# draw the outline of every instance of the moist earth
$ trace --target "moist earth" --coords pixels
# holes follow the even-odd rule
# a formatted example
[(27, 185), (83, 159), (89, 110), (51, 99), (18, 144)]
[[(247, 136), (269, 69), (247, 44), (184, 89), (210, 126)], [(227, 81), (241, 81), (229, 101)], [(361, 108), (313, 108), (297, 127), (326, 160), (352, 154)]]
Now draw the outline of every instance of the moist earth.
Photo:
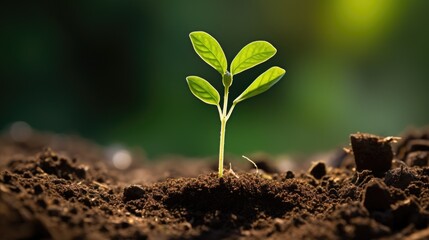
[(350, 135), (351, 148), (346, 151), (350, 154), (340, 154), (326, 161), (319, 161), (304, 169), (283, 170), (270, 160), (257, 163), (262, 169), (255, 171), (251, 165), (238, 167), (234, 171), (226, 171), (224, 178), (219, 179), (213, 167), (205, 161), (189, 161), (172, 157), (167, 161), (153, 164), (143, 161), (136, 163), (128, 170), (119, 170), (112, 167), (106, 159), (103, 149), (88, 141), (73, 137), (37, 134), (25, 141), (14, 141), (6, 135), (0, 138), (0, 230), (2, 239), (296, 239), (429, 239), (429, 128), (404, 133), (401, 139), (358, 133)]

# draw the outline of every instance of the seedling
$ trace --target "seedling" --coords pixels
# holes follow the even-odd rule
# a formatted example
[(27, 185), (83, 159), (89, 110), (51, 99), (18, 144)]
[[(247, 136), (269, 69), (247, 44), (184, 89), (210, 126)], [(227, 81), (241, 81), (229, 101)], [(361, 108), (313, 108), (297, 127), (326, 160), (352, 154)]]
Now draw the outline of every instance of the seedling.
[(240, 50), (231, 63), (229, 72), (227, 69), (227, 59), (220, 45), (217, 40), (207, 33), (202, 31), (190, 32), (190, 37), (193, 47), (196, 52), (205, 62), (211, 66), (221, 74), (224, 91), (223, 108), (220, 104), (220, 95), (216, 89), (206, 80), (197, 76), (188, 76), (186, 79), (191, 92), (199, 99), (208, 104), (217, 106), (221, 123), (219, 154), (219, 170), (218, 174), (219, 178), (223, 178), (224, 149), (226, 125), (236, 105), (244, 100), (265, 92), (281, 79), (285, 73), (285, 70), (276, 66), (269, 69), (256, 78), (233, 102), (228, 111), (228, 99), (229, 89), (233, 82), (233, 77), (242, 72), (266, 61), (270, 58), (274, 56), (277, 50), (268, 41), (255, 41), (248, 44)]

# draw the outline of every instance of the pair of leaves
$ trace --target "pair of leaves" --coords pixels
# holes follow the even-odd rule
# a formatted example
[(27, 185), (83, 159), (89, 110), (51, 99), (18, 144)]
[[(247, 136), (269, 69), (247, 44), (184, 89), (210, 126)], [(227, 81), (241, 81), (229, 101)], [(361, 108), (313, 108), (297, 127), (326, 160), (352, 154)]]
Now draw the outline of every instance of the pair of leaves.
[[(198, 55), (207, 63), (219, 72), (223, 76), (227, 73), (227, 61), (224, 53), (219, 43), (212, 36), (207, 33), (199, 31), (190, 33), (190, 38), (193, 46)], [(265, 41), (255, 41), (244, 46), (233, 60), (230, 67), (231, 77), (246, 70), (264, 62), (276, 54), (277, 50), (269, 43)], [(238, 97), (234, 100), (234, 104), (267, 91), (271, 87), (281, 79), (286, 71), (279, 67), (272, 67), (262, 74)], [(220, 100), (219, 92), (207, 81), (200, 77), (194, 76), (190, 76), (186, 78), (191, 92), (199, 99), (206, 103), (214, 105), (218, 105)]]
[[(194, 49), (203, 60), (215, 69), (223, 76), (227, 70), (227, 60), (222, 48), (215, 38), (214, 38), (206, 32), (198, 31), (189, 34)], [(265, 41), (255, 41), (248, 44), (243, 48), (239, 52), (233, 60), (231, 64), (230, 72), (233, 75), (237, 74), (264, 62), (273, 56), (274, 56), (277, 51), (271, 44)]]
[[(257, 78), (253, 81), (251, 85), (239, 96), (235, 99), (233, 103), (236, 104), (244, 100), (265, 92), (281, 79), (285, 73), (285, 70), (279, 67), (272, 67), (263, 73)], [(186, 78), (190, 89), (193, 94), (198, 98), (204, 102), (208, 104), (214, 105), (218, 105), (220, 101), (220, 96), (218, 92), (209, 82), (202, 78), (197, 76), (190, 76)]]

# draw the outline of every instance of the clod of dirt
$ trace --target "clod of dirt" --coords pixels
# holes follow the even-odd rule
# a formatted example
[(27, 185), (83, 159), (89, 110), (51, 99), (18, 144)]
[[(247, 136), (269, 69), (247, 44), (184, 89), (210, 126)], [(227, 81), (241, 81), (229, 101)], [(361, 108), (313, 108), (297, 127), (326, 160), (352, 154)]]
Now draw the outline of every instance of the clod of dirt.
[(392, 164), (393, 154), (392, 149), (390, 144), (391, 140), (387, 138), (383, 138), (375, 135), (363, 133), (358, 133), (350, 135), (351, 143), (355, 160), (356, 166), (357, 171), (367, 170), (371, 170), (375, 176), (383, 176), (384, 173), (390, 169)]
[(417, 166), (421, 167), (428, 166), (429, 164), (429, 151), (414, 151), (416, 152), (412, 152), (407, 155), (406, 160), (407, 165), (411, 166)]
[(412, 168), (404, 167), (399, 167), (401, 168), (397, 168), (390, 170), (386, 173), (384, 181), (387, 185), (402, 189), (403, 189), (407, 188), (410, 183), (415, 179), (416, 179), (417, 173)]
[(407, 155), (413, 152), (420, 151), (429, 151), (429, 138), (428, 140), (429, 134), (429, 127), (426, 134), (422, 134), (422, 136), (409, 136), (400, 142), (397, 147), (396, 154), (398, 158), (403, 160), (404, 162), (407, 157)]
[(310, 174), (317, 179), (321, 179), (322, 177), (326, 175), (327, 171), (326, 170), (326, 166), (324, 162), (318, 162), (314, 164), (313, 164), (309, 171)]
[(77, 178), (80, 179), (84, 179), (86, 176), (86, 172), (83, 166), (78, 167), (71, 161), (65, 158), (60, 157), (50, 149), (45, 149), (44, 153), (41, 153), (39, 157), (40, 161), (38, 162), (38, 166), (45, 172), (49, 174), (55, 175), (61, 178), (68, 180)]
[(124, 190), (123, 197), (125, 202), (142, 198), (145, 196), (145, 190), (141, 187), (137, 185), (131, 185), (133, 186), (126, 187)]
[(291, 171), (287, 171), (285, 175), (286, 180), (287, 179), (290, 179), (295, 178), (295, 174)]
[(420, 224), (418, 223), (423, 220), (424, 221), (422, 218), (423, 216), (419, 214), (420, 212), (420, 207), (419, 205), (414, 198), (408, 198), (408, 199), (401, 201), (397, 203), (392, 207), (393, 221), (393, 227), (396, 229), (401, 229), (407, 226), (412, 223), (416, 224)]
[(364, 195), (362, 200), (363, 204), (367, 210), (371, 212), (374, 211), (384, 211), (390, 209), (391, 197), (388, 190), (386, 185), (381, 181), (381, 180), (373, 178), (367, 185), (364, 191)]
[(425, 139), (413, 139), (415, 140), (410, 140), (407, 144), (407, 146), (408, 152), (421, 151), (429, 151), (429, 140)]
[(351, 179), (351, 180), (354, 184), (359, 186), (363, 186), (367, 183), (372, 179), (375, 177), (372, 175), (372, 171), (366, 170), (361, 171), (363, 172), (354, 172), (353, 176)]

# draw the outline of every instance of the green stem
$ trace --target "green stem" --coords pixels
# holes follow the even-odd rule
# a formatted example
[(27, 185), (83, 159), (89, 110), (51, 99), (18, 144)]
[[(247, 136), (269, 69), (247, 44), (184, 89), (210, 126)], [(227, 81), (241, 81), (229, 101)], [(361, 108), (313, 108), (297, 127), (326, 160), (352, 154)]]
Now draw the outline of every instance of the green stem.
[(222, 113), (220, 117), (221, 123), (220, 140), (219, 153), (219, 170), (218, 174), (219, 178), (222, 178), (223, 176), (224, 153), (225, 138), (227, 118), (227, 111), (228, 99), (229, 87), (225, 87), (224, 98)]
[(230, 120), (229, 119), (236, 105), (236, 103), (233, 103), (233, 104), (230, 109), (227, 115), (226, 116), (226, 120)]
[(221, 178), (223, 177), (224, 154), (225, 137), (226, 123), (226, 118), (222, 118), (221, 121), (221, 126), (220, 139), (219, 156), (219, 171), (218, 175), (220, 179)]

